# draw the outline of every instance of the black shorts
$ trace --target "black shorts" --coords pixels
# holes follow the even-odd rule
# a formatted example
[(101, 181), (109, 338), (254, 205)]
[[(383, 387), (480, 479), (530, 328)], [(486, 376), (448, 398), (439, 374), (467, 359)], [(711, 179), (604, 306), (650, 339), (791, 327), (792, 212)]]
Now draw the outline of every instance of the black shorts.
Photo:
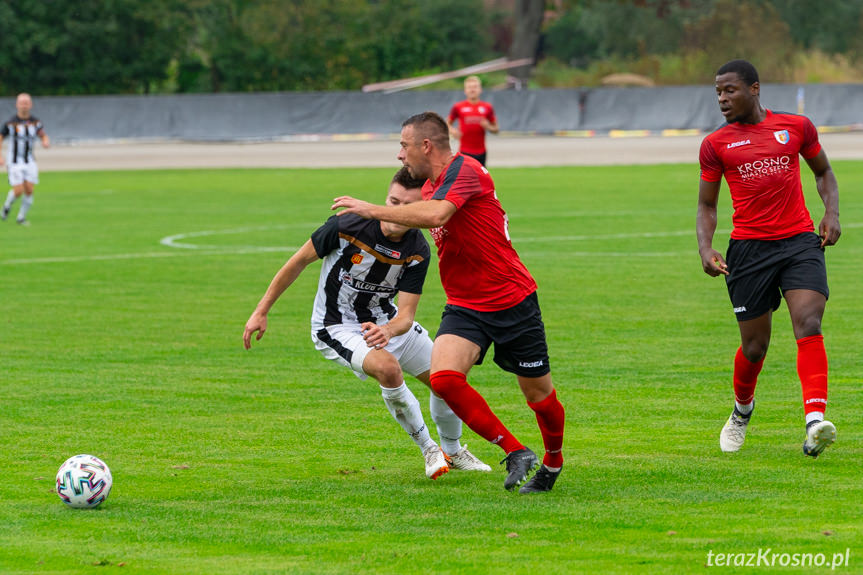
[(469, 156), (475, 159), (480, 162), (484, 167), (486, 163), (487, 152), (485, 152), (481, 154), (472, 154), (474, 153), (460, 152), (464, 155)]
[(779, 307), (782, 294), (788, 290), (805, 289), (819, 292), (829, 298), (824, 254), (820, 237), (813, 232), (806, 232), (788, 238), (777, 240), (730, 240), (726, 258), (729, 271), (726, 281), (730, 298), (738, 321), (751, 320)]
[(548, 352), (544, 327), (536, 291), (514, 307), (494, 312), (482, 312), (447, 304), (444, 310), (437, 335), (450, 334), (459, 336), (477, 344), (481, 349), (476, 365), (481, 364), (489, 347), (494, 343), (494, 362), (507, 372), (526, 377), (540, 377), (550, 372)]

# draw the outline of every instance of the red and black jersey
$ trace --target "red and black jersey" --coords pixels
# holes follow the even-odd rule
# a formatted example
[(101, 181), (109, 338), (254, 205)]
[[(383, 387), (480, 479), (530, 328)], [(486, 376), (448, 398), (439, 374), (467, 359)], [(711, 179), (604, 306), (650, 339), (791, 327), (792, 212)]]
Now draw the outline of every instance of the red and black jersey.
[(812, 219), (805, 204), (801, 181), (799, 155), (809, 160), (821, 151), (816, 128), (808, 118), (798, 115), (767, 110), (765, 119), (757, 124), (732, 123), (724, 125), (703, 139), (700, 151), (701, 179), (708, 182), (717, 182), (724, 176), (729, 186), (734, 211), (732, 238), (770, 240), (786, 238), (801, 233), (814, 230)]
[(496, 117), (492, 105), (487, 102), (479, 101), (475, 104), (466, 99), (453, 105), (449, 114), (450, 123), (459, 120), (459, 128), (462, 133), (459, 151), (465, 153), (480, 155), (486, 153), (485, 140), (485, 130), (480, 123), (483, 118), (487, 119), (492, 124), (496, 123)]
[(471, 157), (457, 153), (434, 182), (428, 180), (422, 190), (424, 200), (448, 200), (458, 209), (444, 226), (430, 230), (438, 250), (441, 281), (447, 296), (447, 303), (479, 311), (499, 311), (517, 305), (537, 289), (536, 283), (520, 259), (510, 240), (507, 217), (496, 195), (492, 179), (485, 167)]

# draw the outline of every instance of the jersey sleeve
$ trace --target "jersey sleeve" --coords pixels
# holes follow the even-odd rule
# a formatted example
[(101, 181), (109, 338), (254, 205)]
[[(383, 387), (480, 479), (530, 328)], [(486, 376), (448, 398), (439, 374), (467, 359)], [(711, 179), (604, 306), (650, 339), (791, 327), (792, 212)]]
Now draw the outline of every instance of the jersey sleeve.
[(476, 171), (464, 166), (464, 156), (459, 155), (455, 158), (447, 169), (442, 184), (435, 192), (431, 199), (447, 200), (454, 204), (456, 208), (460, 208), (473, 196), (482, 192), (482, 187), (479, 181), (479, 177)]
[(407, 266), (397, 284), (397, 289), (404, 292), (416, 294), (421, 294), (423, 285), (426, 277), (429, 265), (429, 258), (425, 257), (420, 261), (411, 262), (412, 265)]
[(800, 152), (804, 159), (810, 159), (817, 155), (822, 150), (819, 140), (817, 130), (809, 118), (804, 117), (802, 126), (803, 130), (803, 139)]
[(714, 148), (707, 137), (702, 142), (699, 155), (699, 159), (701, 170), (701, 179), (707, 182), (715, 182), (720, 181), (723, 173), (723, 166), (721, 160), (716, 153)]
[(2, 126), (2, 129), (0, 129), (0, 136), (5, 137), (9, 136), (10, 134), (9, 124), (5, 122)]
[(397, 282), (397, 289), (404, 292), (416, 294), (421, 294), (423, 285), (428, 271), (430, 259), (430, 249), (428, 243), (422, 233), (417, 230), (411, 230), (415, 243), (411, 251), (416, 255), (405, 266), (402, 275)]
[(328, 254), (339, 247), (339, 216), (332, 216), (320, 227), (311, 235), (311, 240), (319, 258), (323, 258)]

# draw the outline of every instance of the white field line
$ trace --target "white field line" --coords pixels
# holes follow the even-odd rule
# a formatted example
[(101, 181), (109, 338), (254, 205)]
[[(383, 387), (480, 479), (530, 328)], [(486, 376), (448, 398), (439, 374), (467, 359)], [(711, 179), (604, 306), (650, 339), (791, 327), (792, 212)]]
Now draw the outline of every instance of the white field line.
[[(295, 228), (294, 227), (312, 228), (317, 224), (303, 224), (299, 223), (271, 226), (245, 227), (222, 230), (211, 230), (176, 234), (162, 238), (160, 244), (174, 249), (162, 252), (144, 252), (120, 254), (98, 254), (34, 258), (20, 258), (0, 260), (0, 265), (19, 265), (49, 263), (69, 263), (89, 261), (101, 261), (218, 255), (235, 255), (274, 252), (293, 252), (300, 248), (291, 246), (228, 246), (222, 247), (201, 245), (184, 241), (188, 239), (220, 235), (231, 235), (263, 230)], [(595, 240), (648, 239), (694, 235), (694, 230), (678, 230), (674, 231), (632, 233), (567, 235), (518, 238), (513, 239), (515, 245), (543, 242), (574, 242)], [(690, 252), (654, 252), (649, 251), (625, 252), (611, 251), (603, 252), (567, 252), (571, 257), (674, 257)], [(863, 223), (842, 224), (845, 229), (863, 227)], [(727, 235), (729, 230), (716, 230), (718, 235)]]

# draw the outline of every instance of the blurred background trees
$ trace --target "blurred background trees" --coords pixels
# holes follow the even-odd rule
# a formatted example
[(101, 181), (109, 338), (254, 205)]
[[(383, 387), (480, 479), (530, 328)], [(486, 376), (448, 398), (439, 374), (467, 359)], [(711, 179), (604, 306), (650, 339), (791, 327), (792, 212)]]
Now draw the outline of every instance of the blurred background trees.
[[(27, 90), (44, 94), (121, 94), (203, 92), (358, 90), (363, 84), (450, 70), (507, 55), (535, 53), (537, 64), (529, 76), (529, 86), (595, 86), (614, 73), (638, 74), (656, 84), (711, 83), (716, 66), (739, 56), (754, 61), (766, 82), (863, 81), (863, 0), (543, 0), (87, 0), (0, 0), (0, 96)], [(486, 84), (505, 84), (508, 78), (505, 71), (486, 77)], [(431, 88), (456, 88), (459, 80)]]

